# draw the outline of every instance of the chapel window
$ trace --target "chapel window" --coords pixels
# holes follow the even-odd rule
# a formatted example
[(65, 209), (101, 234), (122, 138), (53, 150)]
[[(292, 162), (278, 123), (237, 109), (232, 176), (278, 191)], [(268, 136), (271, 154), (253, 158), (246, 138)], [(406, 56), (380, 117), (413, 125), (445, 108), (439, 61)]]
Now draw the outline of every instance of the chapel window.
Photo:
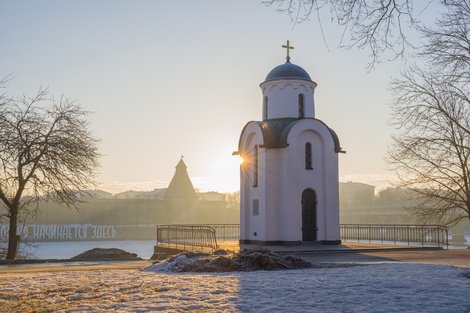
[(304, 118), (305, 116), (304, 96), (304, 95), (305, 94), (299, 94), (298, 97), (298, 102), (299, 114), (299, 118)]
[(310, 170), (312, 170), (313, 169), (312, 164), (312, 148), (311, 143), (307, 142), (305, 145), (305, 169)]
[(256, 144), (254, 147), (254, 154), (253, 161), (254, 159), (253, 166), (254, 166), (253, 170), (254, 176), (254, 180), (253, 187), (257, 187), (258, 185), (258, 147)]
[(264, 119), (267, 120), (268, 118), (268, 98), (266, 95), (264, 98)]

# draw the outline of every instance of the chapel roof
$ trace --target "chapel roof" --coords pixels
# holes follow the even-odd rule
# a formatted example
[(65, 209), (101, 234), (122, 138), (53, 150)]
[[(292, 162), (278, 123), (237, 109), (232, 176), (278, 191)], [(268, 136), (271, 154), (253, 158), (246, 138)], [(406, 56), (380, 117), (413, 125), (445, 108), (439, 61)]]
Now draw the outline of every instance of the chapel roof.
[(291, 79), (297, 79), (302, 80), (313, 81), (312, 80), (308, 73), (301, 67), (295, 64), (291, 63), (289, 58), (285, 63), (276, 67), (269, 72), (264, 82), (276, 80)]
[[(263, 147), (268, 149), (273, 148), (284, 148), (289, 145), (287, 141), (288, 136), (291, 129), (294, 125), (303, 119), (289, 118), (283, 118), (281, 119), (275, 119), (263, 121), (255, 121), (260, 126), (263, 136)], [(335, 153), (343, 152), (340, 143), (339, 139), (335, 131), (329, 127), (320, 120), (313, 119), (325, 125), (328, 129), (332, 137), (335, 147)]]

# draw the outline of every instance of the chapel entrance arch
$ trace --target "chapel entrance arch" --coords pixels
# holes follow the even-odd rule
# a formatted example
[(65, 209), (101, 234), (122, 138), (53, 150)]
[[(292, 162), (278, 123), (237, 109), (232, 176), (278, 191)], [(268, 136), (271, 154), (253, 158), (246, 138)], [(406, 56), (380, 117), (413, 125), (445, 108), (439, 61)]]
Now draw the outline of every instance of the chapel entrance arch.
[(317, 241), (317, 229), (316, 206), (317, 203), (315, 191), (311, 189), (305, 189), (302, 193), (302, 241)]

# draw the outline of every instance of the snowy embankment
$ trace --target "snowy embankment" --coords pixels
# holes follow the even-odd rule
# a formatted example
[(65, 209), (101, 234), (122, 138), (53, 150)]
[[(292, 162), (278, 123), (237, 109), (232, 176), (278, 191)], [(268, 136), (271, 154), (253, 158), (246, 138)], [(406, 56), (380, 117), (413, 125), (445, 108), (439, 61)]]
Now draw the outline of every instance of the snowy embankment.
[(469, 270), (440, 265), (394, 263), (352, 267), (324, 268), (278, 271), (236, 272), (217, 274), (171, 273), (154, 271), (156, 267), (146, 270), (88, 271), (16, 274), (1, 274), (0, 307), (2, 312), (150, 312), (158, 311), (177, 312), (197, 311), (212, 312), (470, 312), (470, 306), (470, 279), (465, 277)]

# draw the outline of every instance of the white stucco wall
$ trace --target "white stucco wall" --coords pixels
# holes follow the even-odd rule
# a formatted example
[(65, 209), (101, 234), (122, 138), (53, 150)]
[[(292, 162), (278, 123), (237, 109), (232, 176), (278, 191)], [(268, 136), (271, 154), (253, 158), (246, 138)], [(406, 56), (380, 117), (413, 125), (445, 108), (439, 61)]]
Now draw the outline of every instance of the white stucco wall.
[(284, 219), (280, 218), (283, 213), (282, 210), (282, 204), (284, 197), (284, 188), (282, 179), (283, 177), (282, 173), (285, 173), (286, 169), (285, 156), (285, 149), (264, 149), (266, 158), (265, 161), (266, 166), (265, 175), (266, 189), (265, 193), (267, 217), (266, 222), (267, 222), (266, 229), (266, 240), (281, 240), (271, 238), (278, 238), (281, 231), (282, 233)]
[[(244, 129), (240, 141), (240, 155), (244, 160), (240, 167), (240, 182), (241, 186), (240, 195), (240, 240), (265, 240), (258, 238), (264, 237), (265, 231), (265, 199), (264, 194), (265, 184), (263, 180), (262, 169), (265, 167), (263, 162), (261, 161), (264, 155), (263, 149), (258, 149), (258, 186), (264, 186), (260, 188), (253, 186), (254, 182), (254, 149), (255, 145), (260, 146), (263, 142), (263, 137), (259, 125), (255, 122), (249, 122)], [(253, 216), (253, 199), (259, 199), (259, 215)]]
[(304, 94), (305, 117), (315, 118), (314, 91), (317, 83), (300, 80), (286, 80), (284, 81), (271, 81), (265, 82), (260, 85), (263, 95), (263, 101), (262, 112), (263, 120), (265, 120), (266, 115), (264, 101), (264, 96), (268, 97), (268, 112), (267, 119), (284, 118), (299, 118), (298, 94)]
[[(302, 192), (306, 189), (311, 189), (315, 191), (317, 198), (317, 224), (318, 228), (317, 241), (334, 241), (339, 240), (339, 202), (338, 159), (333, 138), (327, 126), (319, 120), (313, 119), (301, 119), (291, 128), (287, 139), (288, 147), (272, 149), (258, 148), (258, 186), (254, 187), (253, 154), (254, 146), (264, 144), (260, 126), (255, 122), (248, 123), (243, 132), (240, 143), (240, 152), (244, 160), (241, 170), (241, 240), (298, 242), (302, 240), (302, 207), (301, 202)], [(312, 146), (312, 170), (305, 170), (305, 145), (309, 141)], [(259, 216), (253, 216), (253, 199), (259, 199)]]
[[(312, 119), (301, 119), (291, 130), (288, 137), (289, 144), (287, 160), (296, 160), (296, 162), (289, 162), (288, 177), (286, 181), (296, 181), (285, 188), (289, 188), (289, 200), (290, 206), (297, 206), (299, 213), (295, 215), (296, 225), (291, 227), (300, 229), (302, 225), (300, 198), (304, 190), (309, 188), (315, 191), (317, 198), (317, 225), (318, 229), (317, 236), (317, 240), (339, 240), (339, 192), (338, 169), (338, 156), (335, 150), (333, 138), (327, 126), (318, 120)], [(312, 170), (305, 170), (305, 145), (309, 141), (312, 145)], [(292, 232), (288, 236), (295, 236)]]

